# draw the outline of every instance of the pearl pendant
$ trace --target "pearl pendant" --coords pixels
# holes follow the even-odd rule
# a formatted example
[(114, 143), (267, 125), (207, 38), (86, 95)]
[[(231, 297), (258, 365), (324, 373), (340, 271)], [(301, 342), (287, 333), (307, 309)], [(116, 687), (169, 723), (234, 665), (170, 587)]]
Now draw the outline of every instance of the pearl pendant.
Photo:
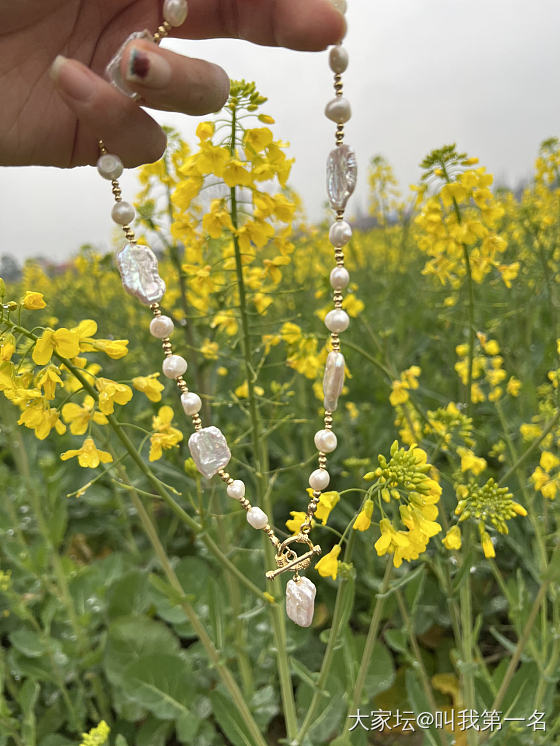
[(161, 300), (165, 292), (166, 287), (164, 282), (158, 274), (158, 264), (156, 256), (149, 247), (129, 243), (116, 255), (116, 261), (121, 277), (122, 283), (126, 291), (135, 296), (145, 305), (150, 305)]
[(314, 611), (314, 603), (316, 592), (316, 586), (306, 577), (300, 577), (297, 581), (293, 579), (289, 580), (286, 587), (286, 611), (287, 615), (293, 622), (302, 627), (309, 627), (312, 623)]

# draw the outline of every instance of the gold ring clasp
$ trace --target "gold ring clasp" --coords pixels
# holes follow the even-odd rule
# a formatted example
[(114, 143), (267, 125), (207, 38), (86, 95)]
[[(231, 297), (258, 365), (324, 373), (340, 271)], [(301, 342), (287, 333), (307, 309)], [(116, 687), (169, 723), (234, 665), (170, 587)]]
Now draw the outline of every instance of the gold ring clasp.
[[(278, 545), (275, 560), (276, 558), (277, 569), (266, 573), (267, 579), (273, 579), (280, 574), (287, 571), (297, 572), (308, 568), (314, 556), (320, 555), (322, 551), (320, 545), (314, 545), (306, 534), (300, 533), (286, 539)], [(299, 556), (296, 551), (289, 546), (294, 543), (302, 543), (308, 546), (308, 551)]]

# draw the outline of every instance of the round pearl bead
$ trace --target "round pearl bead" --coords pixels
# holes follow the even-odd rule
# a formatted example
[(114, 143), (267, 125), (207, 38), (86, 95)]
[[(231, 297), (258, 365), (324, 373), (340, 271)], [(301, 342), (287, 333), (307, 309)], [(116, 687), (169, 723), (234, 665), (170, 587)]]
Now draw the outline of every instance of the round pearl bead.
[(174, 325), (172, 319), (165, 315), (161, 315), (153, 318), (150, 324), (149, 330), (152, 335), (153, 336), (159, 339), (164, 339), (169, 337), (172, 333), (174, 329)]
[(179, 27), (185, 22), (188, 12), (188, 6), (186, 0), (165, 0), (163, 8), (163, 17), (172, 27)]
[(333, 246), (339, 248), (347, 244), (350, 240), (352, 236), (352, 230), (350, 224), (345, 221), (336, 221), (331, 226), (329, 233), (329, 239)]
[(247, 512), (247, 520), (252, 527), (256, 529), (260, 529), (264, 528), (268, 524), (268, 519), (266, 514), (260, 507), (252, 506)]
[(162, 367), (163, 372), (166, 377), (174, 379), (184, 374), (187, 369), (187, 361), (181, 356), (173, 354), (165, 358)]
[(345, 331), (349, 325), (349, 316), (343, 309), (334, 309), (327, 313), (325, 320), (325, 324), (328, 330), (335, 333), (339, 333)]
[(341, 74), (348, 68), (349, 58), (347, 50), (342, 45), (337, 45), (332, 48), (329, 54), (329, 64), (331, 69), (334, 73)]
[(202, 404), (201, 398), (195, 393), (191, 392), (184, 392), (181, 396), (181, 401), (184, 412), (188, 415), (191, 416), (199, 412), (201, 408)]
[(128, 224), (135, 218), (135, 211), (132, 205), (125, 201), (119, 201), (113, 206), (111, 214), (112, 219), (118, 224), (123, 226)]
[(97, 160), (97, 168), (100, 175), (107, 180), (115, 180), (123, 173), (123, 164), (118, 156), (111, 154), (104, 154)]
[(235, 480), (227, 486), (226, 491), (228, 496), (234, 499), (241, 500), (245, 495), (245, 483), (241, 480)]
[(337, 438), (333, 430), (323, 429), (317, 432), (314, 437), (314, 442), (317, 450), (323, 453), (329, 453), (335, 450), (337, 446)]
[(330, 276), (330, 281), (331, 287), (335, 290), (342, 290), (348, 285), (349, 281), (349, 274), (346, 268), (338, 266), (331, 271)]
[(325, 112), (326, 117), (332, 121), (339, 124), (347, 122), (351, 117), (351, 108), (348, 100), (341, 96), (333, 99), (326, 105)]
[(321, 491), (325, 489), (328, 485), (330, 481), (330, 476), (328, 472), (324, 469), (319, 468), (315, 470), (310, 474), (309, 479), (309, 484), (312, 489), (317, 491)]

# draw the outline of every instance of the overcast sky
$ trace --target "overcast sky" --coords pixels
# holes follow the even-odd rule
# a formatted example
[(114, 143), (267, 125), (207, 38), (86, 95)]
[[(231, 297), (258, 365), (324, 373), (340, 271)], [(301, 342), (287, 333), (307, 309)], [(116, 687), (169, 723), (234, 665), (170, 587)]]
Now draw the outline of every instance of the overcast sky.
[[(350, 214), (367, 205), (367, 161), (379, 152), (391, 162), (404, 189), (419, 178), (418, 162), (433, 148), (452, 142), (471, 155), (476, 155), (500, 183), (514, 185), (531, 174), (539, 144), (545, 138), (560, 134), (560, 101), (558, 79), (560, 67), (560, 0), (348, 0), (349, 33), (345, 42), (351, 63), (344, 77), (345, 93), (353, 106), (353, 117), (347, 126), (347, 142), (357, 150), (360, 174), (357, 191), (349, 205)], [(332, 97), (332, 80), (325, 53), (313, 54), (258, 47), (234, 40), (168, 42), (175, 49), (220, 63), (232, 78), (256, 79), (259, 90), (270, 99), (262, 110), (276, 118), (275, 136), (290, 142), (289, 154), (296, 159), (290, 184), (301, 194), (310, 219), (323, 215), (325, 158), (332, 144), (333, 126), (323, 115), (324, 104)], [(21, 259), (40, 254), (63, 259), (88, 242), (109, 250), (114, 226), (109, 216), (112, 200), (108, 186), (91, 167), (67, 171), (45, 168), (0, 168), (0, 253), (12, 253)], [(156, 112), (157, 121), (177, 127), (186, 139), (194, 142), (194, 130), (201, 119)], [(137, 189), (133, 171), (122, 179), (124, 198), (132, 199)]]

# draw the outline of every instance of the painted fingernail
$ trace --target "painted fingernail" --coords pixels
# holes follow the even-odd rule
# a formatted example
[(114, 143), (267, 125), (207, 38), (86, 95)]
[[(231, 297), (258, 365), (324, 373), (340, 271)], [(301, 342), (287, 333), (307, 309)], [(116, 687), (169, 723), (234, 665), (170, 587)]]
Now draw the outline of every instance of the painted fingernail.
[(126, 77), (129, 82), (152, 88), (163, 88), (169, 81), (171, 77), (171, 68), (168, 62), (160, 55), (141, 49), (134, 47), (131, 52), (128, 63)]
[(50, 76), (60, 90), (68, 96), (78, 101), (85, 101), (91, 97), (95, 90), (96, 80), (94, 74), (73, 60), (69, 60), (62, 55), (58, 55), (52, 64), (50, 70)]

